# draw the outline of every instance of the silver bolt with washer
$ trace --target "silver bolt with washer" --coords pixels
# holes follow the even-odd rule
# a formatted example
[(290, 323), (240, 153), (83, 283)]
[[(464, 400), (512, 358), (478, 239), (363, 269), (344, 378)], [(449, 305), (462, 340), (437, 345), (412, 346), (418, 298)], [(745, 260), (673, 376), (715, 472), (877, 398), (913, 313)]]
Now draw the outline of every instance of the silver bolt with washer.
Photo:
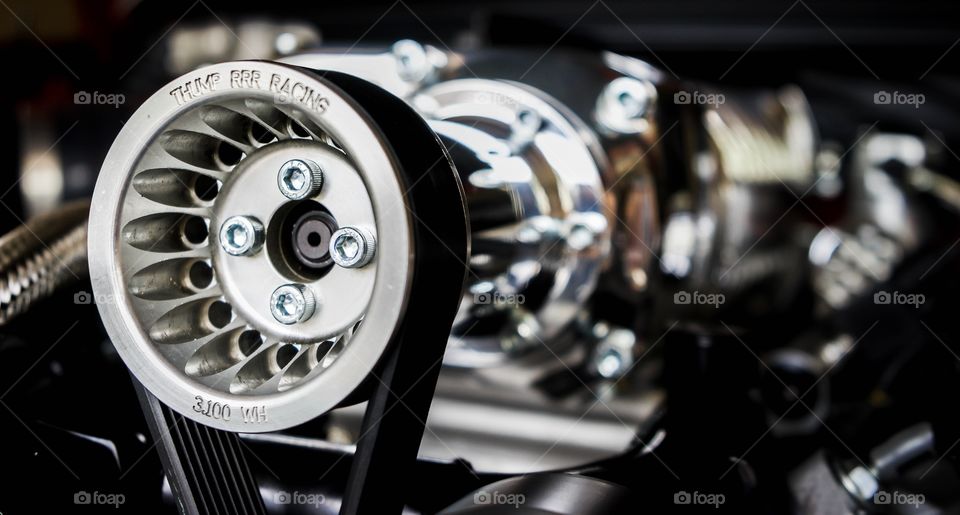
[(313, 315), (316, 305), (316, 300), (311, 290), (302, 284), (288, 284), (278, 287), (271, 296), (270, 303), (271, 314), (278, 322), (288, 325), (306, 321)]
[(323, 174), (321, 168), (314, 162), (302, 159), (294, 159), (286, 162), (282, 165), (278, 173), (278, 186), (282, 194), (292, 200), (301, 200), (316, 195), (321, 189), (323, 185)]
[(221, 226), (219, 233), (219, 241), (222, 248), (229, 254), (235, 256), (248, 256), (257, 253), (260, 249), (264, 241), (264, 227), (257, 218), (246, 216), (234, 216), (227, 219)]
[(364, 228), (356, 227), (342, 227), (331, 236), (330, 255), (336, 264), (345, 268), (361, 268), (370, 262), (376, 252), (376, 242), (372, 233)]

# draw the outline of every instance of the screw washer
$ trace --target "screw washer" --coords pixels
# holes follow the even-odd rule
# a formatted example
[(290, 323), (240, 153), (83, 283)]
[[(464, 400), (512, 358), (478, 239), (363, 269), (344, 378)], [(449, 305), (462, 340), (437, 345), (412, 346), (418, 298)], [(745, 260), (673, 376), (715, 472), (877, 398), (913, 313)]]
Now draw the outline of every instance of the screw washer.
[[(316, 300), (312, 290), (301, 284), (289, 284), (278, 287), (271, 296), (270, 303), (271, 314), (278, 322), (288, 325), (305, 321), (312, 316), (316, 308)], [(294, 311), (289, 311), (287, 307), (292, 307)]]
[[(329, 253), (336, 264), (345, 268), (361, 268), (371, 261), (376, 251), (376, 239), (369, 230), (359, 227), (341, 227), (331, 237)], [(344, 245), (349, 244), (351, 240), (358, 245), (356, 251), (348, 255), (342, 252)]]
[[(255, 218), (241, 215), (228, 218), (221, 226), (219, 233), (219, 242), (224, 251), (233, 256), (249, 256), (257, 253), (263, 245), (264, 239), (264, 228), (261, 222)], [(243, 241), (239, 243), (234, 239), (237, 230), (242, 230), (245, 237)]]
[(315, 162), (304, 159), (293, 159), (284, 163), (279, 169), (277, 179), (278, 187), (283, 195), (292, 200), (299, 200), (313, 196), (321, 191), (323, 184), (323, 171)]

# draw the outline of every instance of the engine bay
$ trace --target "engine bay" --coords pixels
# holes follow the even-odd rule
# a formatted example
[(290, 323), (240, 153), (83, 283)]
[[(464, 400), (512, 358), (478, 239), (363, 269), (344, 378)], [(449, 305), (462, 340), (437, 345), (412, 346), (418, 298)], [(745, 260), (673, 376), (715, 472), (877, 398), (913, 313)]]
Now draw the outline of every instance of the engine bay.
[[(860, 26), (858, 9), (799, 2), (780, 6), (737, 5), (709, 22), (677, 6), (601, 2), (591, 3), (456, 6), (404, 3), (309, 8), (296, 17), (258, 5), (158, 4), (72, 6), (84, 12), (70, 37), (29, 30), (47, 15), (12, 3), (13, 24), (30, 31), (5, 45), (16, 60), (43, 72), (11, 92), (12, 172), (3, 177), (4, 235), (0, 237), (0, 356), (6, 478), (0, 482), (0, 514), (38, 511), (172, 513), (751, 513), (763, 514), (960, 513), (955, 406), (960, 388), (960, 332), (954, 324), (960, 253), (957, 97), (952, 6), (926, 6), (904, 21), (900, 4), (885, 6)], [(102, 52), (74, 70), (73, 44)], [(891, 58), (891, 48), (910, 48), (913, 58)]]

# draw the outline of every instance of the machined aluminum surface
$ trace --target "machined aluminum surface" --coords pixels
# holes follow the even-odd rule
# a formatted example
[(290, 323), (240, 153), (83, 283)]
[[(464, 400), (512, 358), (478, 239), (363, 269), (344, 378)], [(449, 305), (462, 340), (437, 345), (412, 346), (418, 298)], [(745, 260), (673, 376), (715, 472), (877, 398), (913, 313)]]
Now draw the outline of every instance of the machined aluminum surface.
[[(413, 256), (411, 223), (394, 154), (364, 110), (338, 88), (307, 70), (268, 62), (232, 62), (203, 68), (182, 76), (148, 99), (123, 128), (104, 162), (91, 209), (89, 249), (93, 289), (107, 331), (132, 373), (158, 398), (183, 415), (219, 429), (247, 432), (271, 431), (302, 423), (337, 406), (363, 382), (380, 358), (405, 310)], [(271, 234), (278, 218), (292, 201), (277, 188), (277, 170), (291, 159), (309, 159), (324, 169), (324, 187), (313, 198), (341, 224), (374, 227), (378, 235), (377, 257), (364, 268), (333, 267), (323, 276), (303, 277), (283, 263)], [(227, 254), (218, 243), (218, 229), (225, 219), (241, 215), (261, 219), (267, 234), (260, 253), (237, 256)], [(303, 283), (317, 296), (314, 315), (293, 325), (282, 324), (271, 315), (270, 298), (275, 289), (288, 283)], [(389, 231), (377, 225), (389, 222)]]

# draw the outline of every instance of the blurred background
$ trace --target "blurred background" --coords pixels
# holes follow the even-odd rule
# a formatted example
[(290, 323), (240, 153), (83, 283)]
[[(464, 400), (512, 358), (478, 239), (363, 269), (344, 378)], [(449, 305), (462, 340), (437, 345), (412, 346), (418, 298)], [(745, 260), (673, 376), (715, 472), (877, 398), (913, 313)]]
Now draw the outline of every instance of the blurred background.
[[(849, 1), (805, 0), (717, 2), (682, 0), (624, 1), (435, 1), (257, 2), (93, 0), (79, 1), (0, 0), (0, 62), (5, 67), (0, 82), (0, 146), (0, 233), (67, 201), (90, 196), (106, 152), (129, 115), (162, 85), (201, 65), (229, 60), (278, 58), (320, 45), (338, 48), (384, 47), (405, 37), (456, 52), (496, 47), (529, 48), (531, 61), (550, 48), (606, 50), (637, 57), (675, 77), (732, 89), (799, 84), (810, 101), (821, 139), (845, 149), (869, 127), (882, 132), (913, 134), (927, 144), (930, 162), (956, 172), (960, 139), (960, 3), (943, 1)], [(45, 491), (126, 491), (126, 509), (157, 511), (162, 472), (127, 373), (102, 332), (95, 305), (86, 297), (90, 283), (82, 281), (71, 293), (52, 298), (0, 330), (0, 456), (7, 478), (0, 480), (0, 514), (10, 506), (47, 503), (74, 506), (69, 498), (44, 499)], [(921, 104), (877, 102), (878, 90), (924, 96)], [(840, 216), (837, 203), (811, 201), (824, 225)], [(947, 250), (947, 262), (955, 262), (954, 233), (933, 236), (933, 247)], [(957, 378), (953, 365), (931, 358), (917, 374), (951, 369), (941, 377)], [(291, 461), (276, 453), (277, 464)]]
[[(555, 47), (602, 49), (636, 56), (680, 78), (727, 85), (778, 86), (787, 83), (801, 84), (817, 110), (817, 119), (826, 136), (853, 130), (861, 121), (878, 119), (871, 96), (857, 93), (875, 91), (879, 82), (922, 89), (929, 102), (921, 108), (884, 106), (884, 124), (924, 130), (919, 120), (948, 134), (955, 132), (957, 43), (960, 8), (955, 2), (831, 1), (747, 1), (718, 3), (697, 1), (482, 1), (463, 3), (410, 1), (286, 2), (281, 6), (249, 1), (96, 1), (74, 2), (5, 0), (0, 11), (0, 55), (8, 67), (2, 89), (5, 160), (0, 228), (9, 229), (22, 215), (50, 207), (59, 200), (89, 194), (102, 158), (126, 116), (160, 85), (199, 65), (231, 59), (271, 59), (319, 44), (340, 47), (386, 44), (405, 37), (455, 50), (502, 46), (544, 49)], [(101, 95), (104, 103), (84, 102), (84, 93)]]

